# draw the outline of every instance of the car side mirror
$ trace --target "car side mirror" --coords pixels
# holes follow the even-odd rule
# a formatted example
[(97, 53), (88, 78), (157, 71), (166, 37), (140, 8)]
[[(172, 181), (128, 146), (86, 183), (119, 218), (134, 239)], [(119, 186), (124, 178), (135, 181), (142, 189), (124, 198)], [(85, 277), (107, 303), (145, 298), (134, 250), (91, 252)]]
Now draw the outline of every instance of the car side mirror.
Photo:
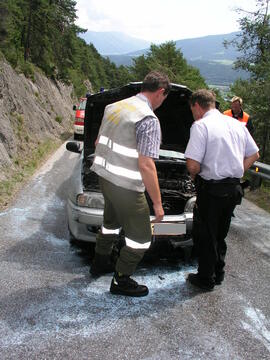
[(79, 142), (67, 142), (66, 147), (67, 150), (75, 153), (79, 153), (79, 155), (82, 151), (82, 150), (81, 146)]
[(73, 110), (76, 111), (77, 107), (76, 105), (73, 105)]

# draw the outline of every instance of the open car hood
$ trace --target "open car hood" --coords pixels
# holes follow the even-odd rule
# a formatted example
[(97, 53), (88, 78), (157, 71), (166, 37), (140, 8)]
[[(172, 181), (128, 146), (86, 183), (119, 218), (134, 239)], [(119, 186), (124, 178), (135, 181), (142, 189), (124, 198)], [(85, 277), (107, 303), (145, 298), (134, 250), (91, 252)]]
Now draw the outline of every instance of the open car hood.
[[(175, 84), (171, 84), (171, 91), (163, 103), (155, 112), (160, 122), (162, 133), (162, 140), (161, 149), (166, 149), (178, 152), (184, 152), (190, 135), (190, 128), (193, 122), (193, 117), (189, 105), (189, 98), (191, 94), (191, 90), (184, 86)], [(84, 156), (87, 157), (94, 152), (94, 144), (98, 134), (104, 111), (105, 106), (109, 104), (129, 97), (135, 95), (140, 92), (141, 82), (131, 83), (122, 87), (113, 89), (92, 95), (88, 97), (85, 114), (84, 129)]]

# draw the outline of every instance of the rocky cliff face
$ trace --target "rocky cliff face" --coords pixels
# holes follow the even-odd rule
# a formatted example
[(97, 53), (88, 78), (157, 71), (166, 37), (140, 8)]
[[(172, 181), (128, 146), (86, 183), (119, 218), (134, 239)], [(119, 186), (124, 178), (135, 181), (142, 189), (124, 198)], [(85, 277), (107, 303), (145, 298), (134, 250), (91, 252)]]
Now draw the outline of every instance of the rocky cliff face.
[(72, 99), (72, 86), (68, 86), (61, 83), (50, 80), (38, 71), (34, 74), (34, 81), (27, 78), (22, 74), (17, 74), (11, 66), (4, 60), (0, 60), (0, 180), (5, 179), (5, 171), (6, 166), (12, 167), (16, 158), (26, 157), (35, 147), (46, 139), (51, 138), (53, 139), (67, 137), (68, 133), (71, 134), (74, 115), (72, 108), (74, 102)]

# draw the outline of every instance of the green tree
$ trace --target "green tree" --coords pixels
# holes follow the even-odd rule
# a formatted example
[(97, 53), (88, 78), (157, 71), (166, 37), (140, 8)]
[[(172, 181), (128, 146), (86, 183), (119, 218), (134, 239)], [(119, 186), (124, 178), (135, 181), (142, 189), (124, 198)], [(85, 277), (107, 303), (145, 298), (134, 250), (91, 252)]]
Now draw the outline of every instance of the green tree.
[(100, 55), (92, 44), (88, 45), (77, 35), (85, 30), (75, 25), (76, 15), (76, 1), (72, 0), (0, 0), (0, 48), (8, 60), (13, 66), (21, 69), (26, 76), (31, 76), (32, 66), (34, 64), (44, 71), (45, 74), (53, 79), (59, 79), (68, 82), (72, 82), (77, 96), (83, 96), (86, 90), (83, 80), (90, 79), (94, 90), (99, 90), (100, 86), (111, 87), (122, 85), (130, 77), (127, 69), (122, 67), (118, 68), (107, 59), (105, 59)]
[(145, 55), (140, 56), (134, 59), (134, 63), (131, 68), (131, 72), (133, 76), (138, 80), (142, 80), (147, 73), (151, 70), (155, 69), (156, 70), (165, 72), (169, 77), (171, 82), (183, 84), (189, 87), (194, 90), (207, 87), (204, 79), (200, 74), (199, 70), (187, 64), (187, 61), (185, 60), (181, 51), (176, 49), (175, 43), (171, 41), (160, 45), (160, 46), (155, 45), (151, 45), (149, 52)]
[(254, 120), (255, 130), (255, 139), (260, 148), (261, 159), (267, 162), (270, 162), (270, 25), (269, 4), (270, 0), (257, 0), (255, 12), (247, 12), (241, 9), (238, 10), (242, 16), (239, 21), (241, 32), (232, 42), (225, 44), (227, 46), (231, 45), (236, 47), (241, 53), (236, 62), (235, 67), (249, 71), (250, 75), (250, 79), (245, 81), (241, 80), (236, 81), (231, 88), (232, 93), (243, 97), (246, 109), (252, 116)]

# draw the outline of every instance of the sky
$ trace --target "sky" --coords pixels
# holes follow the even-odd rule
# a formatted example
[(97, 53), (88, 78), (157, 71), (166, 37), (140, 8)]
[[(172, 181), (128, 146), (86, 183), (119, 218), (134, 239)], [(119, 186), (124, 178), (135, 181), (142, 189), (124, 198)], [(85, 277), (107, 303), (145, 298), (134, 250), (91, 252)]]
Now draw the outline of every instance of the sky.
[(237, 20), (240, 16), (234, 9), (239, 8), (250, 11), (256, 9), (256, 0), (131, 0), (77, 0), (77, 14), (78, 18), (76, 24), (91, 31), (115, 31), (124, 33), (130, 36), (146, 40), (155, 43), (160, 43), (165, 41), (199, 37), (209, 35), (224, 34), (240, 30)]

